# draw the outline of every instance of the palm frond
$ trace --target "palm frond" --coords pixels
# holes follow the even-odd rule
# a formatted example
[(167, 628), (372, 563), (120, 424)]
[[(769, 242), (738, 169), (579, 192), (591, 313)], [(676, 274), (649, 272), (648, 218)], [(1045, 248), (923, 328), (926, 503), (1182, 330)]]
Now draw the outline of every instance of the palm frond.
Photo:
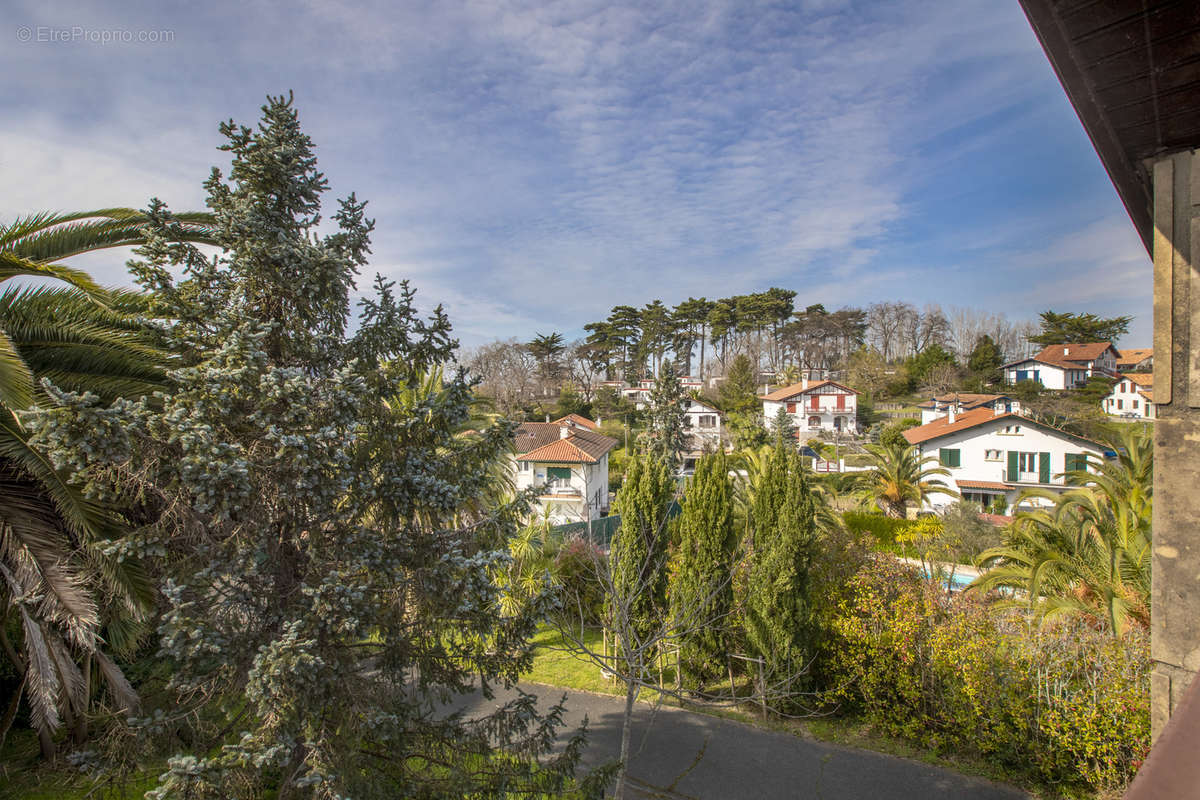
[(17, 346), (0, 326), (0, 405), (20, 409), (28, 407), (32, 402), (34, 385), (32, 372), (20, 354)]
[[(23, 628), (24, 646), (27, 657), (25, 690), (30, 709), (30, 719), (36, 730), (52, 735), (61, 725), (57, 702), (61, 688), (56, 670), (42, 630), (22, 603), (19, 608)], [(1, 564), (0, 571), (7, 572)]]
[[(68, 214), (39, 214), (19, 220), (0, 232), (0, 246), (21, 256), (37, 261), (54, 262), (86, 252), (115, 247), (132, 246), (144, 243), (151, 220), (144, 212), (126, 208), (114, 208)], [(214, 216), (203, 212), (172, 214), (170, 220), (186, 240), (199, 243), (215, 243)]]
[(140, 698), (118, 665), (101, 650), (97, 649), (92, 655), (100, 673), (104, 680), (116, 705), (116, 710), (129, 714), (136, 713), (140, 706)]
[(88, 687), (81, 670), (75, 663), (69, 650), (62, 638), (42, 628), (47, 634), (47, 641), (52, 659), (58, 672), (61, 694), (72, 713), (78, 716), (86, 713), (87, 703)]
[(9, 498), (40, 491), (53, 507), (67, 530), (84, 541), (113, 538), (120, 530), (119, 522), (105, 507), (83, 496), (82, 492), (66, 480), (44, 454), (29, 445), (24, 431), (10, 414), (0, 413), (0, 478), (11, 485)]
[(107, 293), (84, 271), (57, 264), (39, 262), (6, 250), (0, 250), (0, 282), (17, 277), (38, 277), (55, 279), (69, 284), (101, 302), (107, 300)]

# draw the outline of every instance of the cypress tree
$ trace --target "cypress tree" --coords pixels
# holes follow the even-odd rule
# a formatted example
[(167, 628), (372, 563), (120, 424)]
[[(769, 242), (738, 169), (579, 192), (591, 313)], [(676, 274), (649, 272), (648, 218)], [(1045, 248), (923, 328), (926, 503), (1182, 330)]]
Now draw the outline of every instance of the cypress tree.
[(765, 659), (769, 683), (774, 683), (802, 673), (813, 652), (811, 606), (809, 581), (816, 540), (814, 504), (798, 453), (776, 446), (770, 460), (768, 473), (757, 492), (752, 510), (754, 538), (751, 549), (744, 624), (747, 638), (755, 654)]
[(680, 639), (682, 671), (689, 684), (701, 686), (722, 673), (729, 642), (728, 629), (733, 603), (733, 591), (731, 582), (732, 554), (734, 546), (733, 491), (725, 455), (720, 451), (700, 459), (681, 504), (682, 510), (676, 522), (678, 544), (669, 586), (671, 616), (686, 631)]
[(684, 404), (686, 396), (681, 383), (670, 360), (665, 360), (650, 394), (650, 453), (659, 459), (667, 461), (673, 473), (679, 466), (681, 454), (686, 445)]
[(616, 604), (628, 616), (629, 628), (640, 638), (648, 637), (665, 612), (667, 552), (669, 540), (667, 518), (674, 491), (674, 482), (667, 464), (663, 460), (639, 455), (630, 461), (624, 482), (616, 497), (614, 509), (622, 520), (612, 542), (611, 555), (613, 588)]

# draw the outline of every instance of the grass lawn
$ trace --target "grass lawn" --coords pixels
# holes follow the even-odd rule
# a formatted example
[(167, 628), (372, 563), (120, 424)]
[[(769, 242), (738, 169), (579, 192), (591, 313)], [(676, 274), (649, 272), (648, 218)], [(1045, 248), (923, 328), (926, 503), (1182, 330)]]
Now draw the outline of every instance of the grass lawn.
[(29, 729), (13, 729), (9, 734), (0, 758), (0, 800), (117, 800), (130, 800), (139, 799), (157, 784), (157, 778), (166, 768), (165, 762), (151, 765), (138, 775), (131, 776), (124, 785), (99, 786), (87, 777), (67, 769), (46, 767), (41, 761), (36, 735)]
[[(532, 639), (535, 646), (533, 668), (523, 678), (532, 682), (577, 689), (606, 694), (623, 694), (625, 688), (616, 680), (603, 677), (599, 667), (584, 657), (567, 649), (574, 646), (564, 639), (554, 629), (544, 628)], [(600, 630), (591, 629), (584, 634), (584, 642), (592, 651), (601, 652), (603, 644)]]

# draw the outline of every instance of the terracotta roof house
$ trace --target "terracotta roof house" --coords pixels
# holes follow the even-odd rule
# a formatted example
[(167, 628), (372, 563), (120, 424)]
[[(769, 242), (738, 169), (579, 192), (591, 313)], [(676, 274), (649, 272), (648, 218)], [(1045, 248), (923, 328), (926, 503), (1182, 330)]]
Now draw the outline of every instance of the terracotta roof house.
[(1047, 389), (1065, 390), (1083, 385), (1094, 373), (1114, 378), (1117, 373), (1117, 351), (1110, 342), (1048, 345), (1035, 355), (1003, 365), (1005, 382), (1011, 384), (1026, 380), (1038, 381)]
[(803, 438), (806, 432), (825, 431), (857, 432), (857, 392), (842, 384), (829, 380), (811, 382), (807, 380), (777, 389), (759, 397), (763, 404), (764, 422), (770, 427), (781, 407), (792, 417), (794, 426)]
[(1154, 353), (1153, 348), (1135, 348), (1131, 349), (1118, 349), (1117, 368), (1119, 372), (1153, 372), (1153, 359)]
[(553, 421), (554, 424), (562, 424), (568, 422), (581, 426), (593, 431), (599, 430), (599, 425), (595, 421), (574, 413), (572, 413)]
[(522, 423), (514, 433), (514, 467), (517, 489), (541, 487), (538, 502), (554, 524), (585, 521), (606, 515), (609, 507), (608, 492), (608, 453), (618, 445), (618, 441), (597, 432), (595, 423), (577, 415), (569, 415), (556, 421), (543, 423), (531, 422)]
[(980, 408), (987, 407), (995, 410), (1019, 413), (1021, 409), (1019, 402), (1007, 395), (999, 394), (965, 393), (953, 392), (934, 397), (916, 405), (921, 411), (921, 421), (924, 425), (948, 414), (952, 406), (958, 414)]
[[(1062, 491), (1066, 489), (1063, 472), (1086, 468), (1087, 459), (1100, 461), (1106, 449), (1103, 445), (1074, 435), (1017, 414), (984, 406), (960, 413), (954, 410), (931, 422), (904, 432), (905, 439), (917, 448), (920, 458), (933, 457), (950, 472), (949, 478), (939, 478), (964, 499), (979, 503), (986, 508), (996, 508), (998, 497), (1006, 512), (1013, 510), (1023, 489), (1034, 488)], [(954, 496), (934, 494), (925, 498), (924, 510), (937, 510), (954, 502)], [(1026, 501), (1033, 505), (1040, 501)]]
[(1109, 394), (1101, 402), (1102, 408), (1108, 415), (1125, 419), (1157, 419), (1157, 410), (1153, 397), (1153, 373), (1142, 373), (1128, 372), (1120, 375)]

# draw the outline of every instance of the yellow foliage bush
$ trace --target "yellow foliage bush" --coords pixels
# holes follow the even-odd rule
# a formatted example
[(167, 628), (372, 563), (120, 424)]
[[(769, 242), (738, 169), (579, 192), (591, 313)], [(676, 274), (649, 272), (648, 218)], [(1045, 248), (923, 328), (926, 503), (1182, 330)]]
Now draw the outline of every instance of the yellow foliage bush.
[(860, 712), (883, 731), (934, 748), (977, 753), (1007, 767), (1036, 770), (1046, 781), (1095, 789), (1119, 789), (1129, 782), (1149, 748), (1149, 649), (1147, 637), (1135, 632), (1119, 639), (1076, 622), (1035, 629), (1015, 612), (995, 608), (987, 598), (971, 594), (948, 596), (942, 587), (883, 555), (852, 576), (826, 625), (829, 632), (819, 667), (830, 701)]

